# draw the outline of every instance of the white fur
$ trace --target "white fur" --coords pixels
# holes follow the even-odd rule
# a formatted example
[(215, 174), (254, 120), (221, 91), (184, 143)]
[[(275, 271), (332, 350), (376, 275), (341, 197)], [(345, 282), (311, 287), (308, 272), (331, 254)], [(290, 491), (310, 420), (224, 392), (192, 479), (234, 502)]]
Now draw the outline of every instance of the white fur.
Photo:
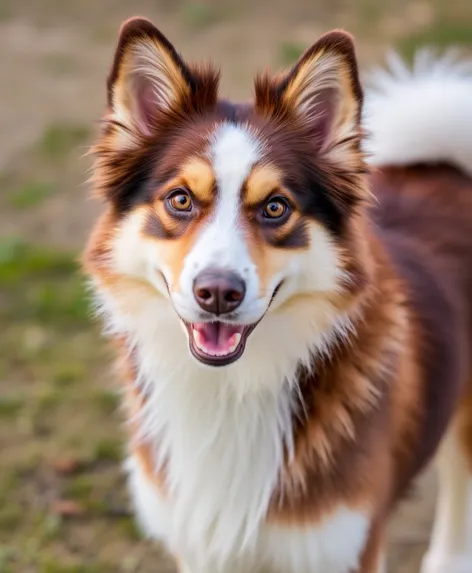
[[(201, 310), (194, 298), (192, 289), (195, 277), (202, 271), (206, 269), (233, 271), (244, 279), (246, 284), (246, 293), (242, 304), (238, 309), (238, 322), (250, 324), (258, 320), (267, 306), (266, 299), (258, 299), (259, 281), (256, 267), (250, 257), (244, 238), (243, 229), (240, 223), (241, 215), (241, 192), (244, 182), (248, 176), (254, 163), (259, 159), (261, 144), (249, 129), (231, 124), (221, 124), (215, 132), (209, 154), (209, 158), (212, 164), (219, 193), (214, 215), (201, 234), (185, 260), (178, 287), (172, 295), (175, 308), (183, 318), (192, 322)], [(277, 286), (273, 283), (272, 290)]]
[[(342, 289), (345, 280), (332, 239), (320, 225), (312, 225), (310, 248), (292, 255), (280, 274), (271, 278), (273, 283), (285, 278), (284, 286), (269, 310), (249, 338), (242, 358), (225, 368), (207, 368), (190, 355), (187, 337), (175, 309), (193, 322), (193, 294), (183, 287), (178, 300), (171, 283), (171, 299), (160, 276), (166, 272), (161, 242), (143, 237), (145, 210), (138, 210), (128, 216), (115, 235), (110, 264), (121, 279), (105, 289), (96, 284), (99, 304), (112, 333), (125, 335), (136, 352), (140, 369), (136, 385), (149, 399), (139, 420), (141, 431), (139, 439), (145, 438), (154, 448), (156, 471), (165, 463), (169, 501), (164, 503), (131, 461), (130, 482), (141, 523), (150, 536), (163, 540), (171, 550), (185, 560), (191, 573), (243, 573), (260, 564), (256, 556), (272, 571), (307, 573), (319, 569), (327, 573), (344, 573), (354, 566), (364, 543), (369, 519), (366, 511), (354, 512), (339, 506), (327, 521), (310, 530), (269, 531), (264, 524), (266, 513), (282, 467), (284, 447), (291, 456), (296, 372), (300, 362), (311, 368), (316, 354), (329, 352), (334, 334), (347, 336), (352, 324), (331, 305), (331, 296)], [(253, 135), (243, 128), (224, 125), (217, 130), (211, 154), (222, 195), (213, 221), (203, 230), (186, 262), (189, 272), (186, 282), (202, 260), (241, 272), (258, 273), (246, 250), (238, 216), (238, 202), (241, 185), (257, 157), (258, 144)], [(250, 286), (244, 319), (260, 318), (268, 308), (270, 295)], [(251, 275), (255, 286), (259, 277)]]
[(421, 573), (470, 573), (472, 569), (472, 476), (453, 427), (446, 436), (440, 448), (437, 458), (440, 487), (432, 536), (428, 552), (424, 559)]
[(267, 527), (262, 532), (260, 548), (264, 564), (268, 564), (268, 571), (282, 573), (311, 573), (315, 572), (332, 573), (345, 573), (356, 570), (359, 564), (360, 555), (365, 545), (370, 523), (370, 517), (367, 511), (354, 511), (340, 505), (334, 512), (321, 521), (317, 527), (303, 529), (294, 527), (287, 528), (277, 527)]
[[(149, 396), (149, 404), (141, 420), (142, 436), (156, 444), (155, 456), (158, 465), (166, 460), (171, 503), (163, 503), (154, 489), (143, 487), (142, 477), (131, 477), (131, 485), (141, 522), (148, 534), (164, 541), (169, 548), (180, 556), (188, 555), (192, 565), (192, 573), (229, 572), (241, 561), (241, 573), (246, 570), (246, 560), (253, 561), (262, 550), (259, 539), (269, 501), (279, 475), (284, 445), (291, 451), (291, 420), (292, 408), (290, 388), (279, 368), (286, 368), (286, 376), (293, 376), (299, 352), (285, 341), (286, 350), (281, 357), (271, 351), (271, 344), (281, 349), (284, 342), (283, 329), (268, 315), (268, 324), (247, 357), (225, 369), (209, 369), (198, 364), (188, 356), (187, 344), (173, 310), (167, 301), (160, 297), (142, 298), (140, 316), (134, 306), (132, 317), (121, 314), (124, 322), (115, 323), (120, 331), (128, 321), (134, 324), (135, 341), (141, 368), (138, 384)], [(273, 544), (278, 546), (285, 563), (330, 562), (338, 563), (339, 553), (329, 554), (322, 531), (314, 530), (309, 535), (313, 553), (307, 556), (306, 533), (292, 538), (288, 535), (284, 553), (279, 535), (264, 553), (268, 556), (274, 555)], [(355, 559), (360, 548), (349, 541), (346, 551), (346, 559)], [(352, 531), (349, 540), (356, 534), (365, 535), (364, 526), (360, 530), (349, 520)], [(288, 350), (292, 353), (291, 360), (286, 364)], [(111, 313), (116, 317), (121, 315), (115, 309)], [(105, 304), (114, 305), (115, 301), (107, 300)], [(321, 534), (318, 545), (313, 541)], [(295, 323), (288, 327), (293, 332)]]
[[(202, 560), (196, 560), (193, 552), (187, 557), (180, 552), (180, 560), (183, 566), (182, 573), (285, 573), (311, 573), (319, 571), (325, 573), (346, 573), (357, 568), (360, 554), (364, 546), (369, 527), (369, 517), (367, 512), (353, 511), (341, 506), (323, 520), (316, 528), (312, 527), (300, 528), (262, 525), (251, 546), (241, 546), (222, 563), (210, 559), (207, 552)], [(136, 459), (130, 458), (127, 464), (131, 494), (138, 519), (143, 531), (149, 536), (171, 545), (169, 534), (173, 527), (173, 509), (170, 504), (160, 497), (141, 469)], [(185, 529), (179, 533), (184, 538), (186, 534)], [(182, 553), (182, 545), (178, 547)]]
[(372, 165), (406, 165), (418, 162), (431, 162), (450, 161), (472, 174), (472, 63), (460, 60), (453, 51), (436, 60), (431, 52), (419, 52), (411, 71), (395, 54), (390, 57), (390, 71), (376, 70), (371, 75), (364, 108), (364, 125), (369, 135), (364, 144)]

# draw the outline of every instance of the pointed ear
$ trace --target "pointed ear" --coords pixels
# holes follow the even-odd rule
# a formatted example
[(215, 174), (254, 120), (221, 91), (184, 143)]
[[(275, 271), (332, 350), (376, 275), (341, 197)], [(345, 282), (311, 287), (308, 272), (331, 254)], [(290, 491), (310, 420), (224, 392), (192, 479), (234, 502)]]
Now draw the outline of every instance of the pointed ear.
[(193, 107), (216, 100), (218, 77), (211, 69), (192, 71), (184, 62), (166, 37), (148, 20), (141, 18), (132, 18), (122, 25), (113, 65), (107, 84), (108, 92), (108, 104), (113, 119), (127, 128), (129, 137), (150, 136), (161, 121), (173, 114), (181, 114)]
[(327, 151), (337, 144), (359, 133), (360, 114), (362, 103), (362, 90), (360, 84), (353, 41), (350, 35), (342, 31), (335, 30), (324, 35), (310, 48), (306, 51), (288, 73), (272, 81), (268, 76), (258, 78), (256, 85), (256, 107), (260, 112), (267, 113), (279, 118), (296, 119), (312, 135), (318, 151)]

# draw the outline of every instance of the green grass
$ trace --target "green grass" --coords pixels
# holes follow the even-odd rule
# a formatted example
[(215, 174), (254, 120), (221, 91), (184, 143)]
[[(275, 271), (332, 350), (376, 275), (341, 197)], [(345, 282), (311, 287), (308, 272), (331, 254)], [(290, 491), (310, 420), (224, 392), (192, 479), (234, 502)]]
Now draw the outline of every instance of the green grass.
[[(0, 573), (22, 573), (30, 570), (36, 573), (124, 573), (123, 560), (144, 543), (123, 528), (121, 507), (126, 508), (126, 498), (120, 468), (123, 455), (116, 396), (109, 391), (108, 354), (89, 318), (88, 303), (75, 254), (25, 242), (15, 237), (4, 237), (0, 242), (0, 318), (2, 379), (8, 382), (0, 396), (0, 443), (7, 445), (2, 451), (2, 470), (0, 474)], [(55, 504), (57, 500), (75, 502), (81, 510), (81, 514), (63, 517)], [(95, 531), (85, 556), (77, 547), (76, 540), (82, 537), (84, 529)], [(68, 473), (61, 470), (60, 462), (68, 459), (77, 460), (76, 470)], [(115, 543), (119, 549), (102, 557), (102, 548)]]
[(418, 49), (426, 47), (435, 47), (441, 49), (445, 49), (454, 46), (472, 46), (472, 24), (467, 19), (463, 21), (456, 20), (452, 21), (447, 19), (438, 18), (434, 24), (415, 34), (410, 35), (399, 42), (398, 48), (404, 57), (411, 60)]
[(116, 440), (108, 439), (103, 439), (96, 443), (94, 447), (93, 454), (93, 460), (96, 462), (100, 461), (107, 462), (115, 462), (121, 460), (123, 456), (123, 450), (121, 442)]
[(117, 410), (119, 406), (119, 397), (117, 393), (106, 390), (100, 390), (95, 393), (94, 398), (94, 402), (99, 410), (101, 412), (106, 415), (114, 414)]
[(46, 390), (41, 393), (36, 397), (35, 406), (36, 406), (35, 410), (37, 416), (45, 417), (51, 414), (61, 403), (63, 397), (60, 391), (54, 388), (47, 387)]
[(24, 399), (17, 397), (0, 397), (0, 418), (12, 418), (16, 416), (21, 409), (24, 404)]
[(53, 561), (49, 559), (41, 566), (39, 573), (111, 573), (111, 568), (103, 564), (79, 565), (67, 565), (63, 564), (58, 561)]
[(0, 507), (4, 508), (7, 507), (7, 500), (9, 496), (11, 496), (15, 489), (18, 487), (19, 481), (21, 479), (20, 472), (19, 468), (10, 468), (9, 471), (3, 473), (0, 477)]
[(5, 530), (14, 529), (20, 525), (23, 517), (23, 513), (21, 508), (9, 506), (8, 505), (0, 508), (0, 529)]
[(279, 59), (280, 59), (282, 65), (287, 66), (295, 63), (305, 50), (306, 46), (300, 43), (292, 41), (288, 41), (281, 44), (279, 49), (280, 55)]
[(130, 516), (131, 517), (122, 517), (119, 523), (119, 527), (123, 534), (128, 538), (132, 540), (138, 540), (142, 538), (142, 534), (137, 525), (135, 518)]
[(6, 238), (0, 241), (0, 285), (5, 292), (10, 292), (9, 305), (3, 305), (0, 309), (0, 318), (14, 320), (29, 319), (38, 320), (44, 323), (58, 322), (67, 323), (88, 322), (89, 306), (75, 258), (69, 254), (27, 244), (15, 238)]
[(63, 388), (71, 386), (79, 381), (84, 377), (86, 370), (84, 364), (80, 362), (69, 361), (67, 362), (59, 362), (54, 364), (52, 373), (54, 385), (58, 388)]
[(15, 556), (15, 552), (11, 549), (6, 547), (0, 547), (0, 573), (13, 573), (14, 571), (13, 567), (12, 562)]
[(198, 28), (204, 28), (214, 23), (217, 19), (217, 14), (214, 6), (213, 7), (196, 2), (187, 2), (182, 7), (182, 16), (184, 21), (189, 27)]
[(0, 240), (0, 283), (17, 287), (22, 281), (41, 278), (51, 275), (61, 275), (68, 274), (75, 271), (77, 267), (74, 258), (70, 254), (26, 243), (15, 237), (7, 237)]
[(49, 126), (44, 133), (38, 145), (39, 150), (44, 157), (51, 160), (59, 160), (64, 158), (74, 149), (85, 144), (89, 138), (90, 134), (90, 130), (87, 126), (72, 124), (55, 123)]
[(70, 479), (64, 488), (63, 493), (67, 498), (71, 498), (76, 501), (88, 501), (93, 491), (93, 476), (87, 475), (79, 475)]
[(30, 182), (17, 189), (10, 192), (8, 196), (8, 203), (13, 207), (17, 209), (22, 209), (31, 207), (39, 204), (54, 193), (54, 188), (50, 183), (40, 182)]

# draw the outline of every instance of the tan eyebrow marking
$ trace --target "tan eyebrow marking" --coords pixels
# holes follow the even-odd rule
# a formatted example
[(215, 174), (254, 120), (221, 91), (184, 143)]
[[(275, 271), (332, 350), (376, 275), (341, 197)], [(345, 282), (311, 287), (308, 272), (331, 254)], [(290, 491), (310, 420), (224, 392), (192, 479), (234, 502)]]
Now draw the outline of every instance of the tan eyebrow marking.
[(244, 203), (249, 206), (253, 206), (258, 204), (264, 200), (273, 191), (281, 187), (281, 173), (279, 169), (272, 165), (258, 165), (253, 168), (246, 181), (243, 197)]
[(213, 170), (208, 162), (200, 158), (193, 158), (182, 166), (180, 177), (183, 181), (195, 195), (199, 199), (203, 202), (207, 203), (214, 199), (215, 177)]

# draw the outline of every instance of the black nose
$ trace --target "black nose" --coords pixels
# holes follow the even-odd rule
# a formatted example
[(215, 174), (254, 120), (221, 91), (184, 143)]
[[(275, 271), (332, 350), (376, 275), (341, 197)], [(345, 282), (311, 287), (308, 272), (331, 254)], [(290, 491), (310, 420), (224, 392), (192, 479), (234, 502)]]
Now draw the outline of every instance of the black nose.
[(207, 270), (201, 272), (195, 279), (193, 287), (194, 296), (200, 307), (204, 310), (218, 315), (228, 313), (235, 310), (243, 301), (245, 294), (245, 283), (237, 274), (230, 272), (211, 270)]

